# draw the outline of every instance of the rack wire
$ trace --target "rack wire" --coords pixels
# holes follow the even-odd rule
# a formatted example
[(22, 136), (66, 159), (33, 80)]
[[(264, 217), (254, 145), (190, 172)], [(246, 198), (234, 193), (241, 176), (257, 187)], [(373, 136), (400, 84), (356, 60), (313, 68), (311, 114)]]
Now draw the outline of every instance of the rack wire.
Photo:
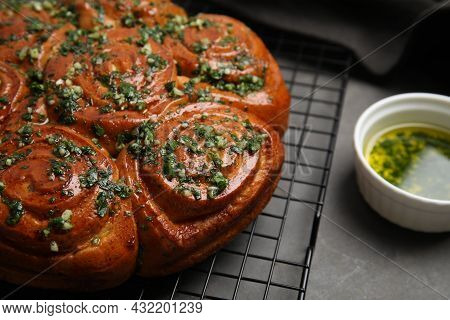
[[(229, 244), (202, 263), (176, 275), (159, 279), (145, 279), (134, 277), (118, 288), (91, 294), (78, 294), (18, 287), (0, 282), (0, 295), (15, 299), (39, 298), (72, 299), (260, 299), (304, 299), (307, 288), (309, 273), (329, 176), (348, 75), (345, 71), (352, 61), (352, 54), (343, 47), (271, 28), (250, 21), (249, 26), (259, 34), (277, 60), (292, 96), (289, 126), (284, 138), (286, 154), (281, 181), (270, 202), (259, 217)], [(228, 13), (223, 9), (201, 0), (180, 2), (190, 13), (203, 12)]]

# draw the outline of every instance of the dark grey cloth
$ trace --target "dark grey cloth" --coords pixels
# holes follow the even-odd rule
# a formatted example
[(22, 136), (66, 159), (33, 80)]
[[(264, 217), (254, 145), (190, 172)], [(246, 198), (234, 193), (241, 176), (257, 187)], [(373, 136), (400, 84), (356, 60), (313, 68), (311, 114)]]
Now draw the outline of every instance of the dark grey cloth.
[[(443, 1), (427, 0), (324, 0), (212, 0), (215, 2), (238, 11), (242, 14), (283, 29), (301, 33), (339, 43), (351, 49), (358, 58), (362, 58), (415, 22), (428, 12), (438, 6), (446, 4), (440, 11), (449, 10), (448, 0)], [(373, 74), (384, 74), (390, 71), (399, 60), (412, 33), (408, 32), (391, 43), (363, 62)], [(447, 33), (447, 29), (442, 35), (444, 37)], [(433, 15), (428, 19), (432, 19)]]

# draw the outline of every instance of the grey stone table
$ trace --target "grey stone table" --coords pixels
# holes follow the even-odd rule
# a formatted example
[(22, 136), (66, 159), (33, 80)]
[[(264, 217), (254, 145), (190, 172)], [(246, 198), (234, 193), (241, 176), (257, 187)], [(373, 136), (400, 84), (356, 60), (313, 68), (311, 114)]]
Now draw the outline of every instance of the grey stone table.
[(352, 76), (347, 90), (325, 205), (311, 271), (306, 299), (447, 299), (450, 295), (450, 234), (430, 235), (409, 231), (396, 226), (379, 217), (364, 201), (357, 188), (354, 169), (352, 141), (353, 129), (359, 115), (371, 104), (380, 99), (394, 94), (417, 91), (449, 94), (448, 80), (445, 82), (445, 76), (438, 79), (434, 76), (407, 66), (398, 70), (386, 80), (381, 81), (379, 85), (358, 76)]

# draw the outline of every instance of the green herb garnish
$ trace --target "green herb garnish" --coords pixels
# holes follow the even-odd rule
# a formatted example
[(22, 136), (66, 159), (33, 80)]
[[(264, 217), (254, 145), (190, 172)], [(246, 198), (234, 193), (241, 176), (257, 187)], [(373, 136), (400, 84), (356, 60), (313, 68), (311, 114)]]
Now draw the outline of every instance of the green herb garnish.
[(101, 125), (97, 124), (93, 124), (91, 128), (92, 132), (98, 137), (103, 137), (105, 134), (105, 130)]
[(50, 179), (53, 179), (56, 175), (56, 177), (60, 177), (64, 175), (70, 168), (70, 167), (66, 162), (54, 159), (51, 159), (50, 162), (50, 168), (48, 172), (48, 175)]
[(129, 197), (132, 192), (131, 188), (127, 186), (121, 182), (113, 182), (111, 179), (112, 171), (109, 169), (105, 170), (99, 169), (96, 167), (91, 167), (84, 175), (80, 175), (79, 179), (81, 187), (86, 188), (91, 188), (97, 185), (101, 190), (97, 196), (95, 203), (96, 205), (97, 213), (100, 217), (104, 217), (109, 210), (109, 203), (117, 196), (123, 199)]
[(67, 231), (72, 230), (73, 226), (71, 222), (72, 215), (72, 211), (70, 210), (65, 210), (60, 217), (52, 218), (49, 221), (47, 229), (48, 230), (54, 229), (63, 231)]
[(19, 200), (14, 200), (16, 199), (11, 200), (3, 196), (2, 197), (3, 203), (8, 206), (9, 210), (9, 215), (7, 219), (6, 220), (6, 224), (10, 225), (11, 226), (18, 224), (21, 218), (24, 214), (24, 208), (22, 202)]

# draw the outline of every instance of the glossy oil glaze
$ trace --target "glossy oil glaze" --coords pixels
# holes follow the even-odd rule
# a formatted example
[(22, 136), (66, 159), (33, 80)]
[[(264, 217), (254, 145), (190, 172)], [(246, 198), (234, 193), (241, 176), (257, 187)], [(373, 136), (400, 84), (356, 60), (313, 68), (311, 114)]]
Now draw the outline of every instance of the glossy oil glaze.
[(413, 124), (388, 128), (372, 139), (366, 149), (366, 157), (370, 165), (379, 175), (392, 184), (410, 193), (427, 198), (441, 200), (450, 200), (450, 133), (444, 129), (417, 124)]

